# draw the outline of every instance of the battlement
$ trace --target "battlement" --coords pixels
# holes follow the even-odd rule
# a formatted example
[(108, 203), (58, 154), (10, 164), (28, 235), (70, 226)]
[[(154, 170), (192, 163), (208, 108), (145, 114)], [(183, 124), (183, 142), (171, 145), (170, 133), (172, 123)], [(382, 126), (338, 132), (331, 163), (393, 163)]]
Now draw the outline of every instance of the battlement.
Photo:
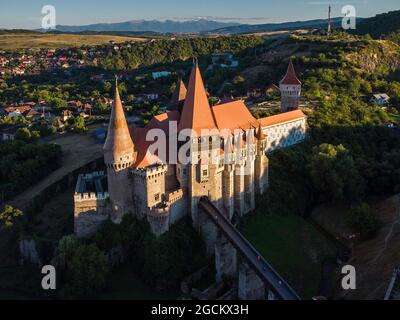
[(91, 192), (89, 193), (75, 193), (74, 196), (74, 201), (79, 201), (94, 200), (98, 201), (99, 200), (105, 200), (110, 197), (108, 192), (101, 192), (97, 193)]
[(167, 195), (167, 200), (165, 201), (169, 204), (171, 204), (183, 198), (183, 191), (182, 189), (178, 189), (178, 190), (172, 192)]
[(139, 176), (145, 179), (152, 179), (164, 174), (167, 170), (168, 166), (165, 164), (160, 163), (158, 164), (154, 164), (154, 165), (143, 168), (135, 168), (132, 170), (132, 174), (136, 176)]
[(95, 171), (91, 173), (83, 174), (79, 175), (79, 177), (83, 177), (81, 178), (88, 180), (99, 177), (103, 177), (105, 175), (104, 171)]
[(161, 235), (169, 230), (170, 218), (170, 209), (169, 205), (158, 205), (158, 206), (151, 208), (147, 208), (149, 209), (147, 213), (147, 221), (149, 222), (152, 232), (157, 236)]

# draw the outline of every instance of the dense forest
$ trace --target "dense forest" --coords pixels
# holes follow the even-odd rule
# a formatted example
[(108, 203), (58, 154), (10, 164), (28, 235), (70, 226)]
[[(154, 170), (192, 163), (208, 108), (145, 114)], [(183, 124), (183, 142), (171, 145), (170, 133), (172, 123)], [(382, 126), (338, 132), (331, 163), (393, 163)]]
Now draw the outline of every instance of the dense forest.
[(159, 40), (144, 44), (138, 43), (133, 44), (130, 48), (126, 48), (115, 54), (109, 52), (102, 56), (98, 56), (98, 66), (106, 70), (131, 70), (141, 66), (147, 66), (155, 64), (176, 62), (180, 60), (186, 60), (195, 57), (199, 57), (218, 52), (231, 52), (236, 54), (248, 48), (252, 48), (263, 43), (262, 38), (255, 36), (233, 36), (229, 37), (203, 38), (198, 37), (187, 39), (163, 40)]
[(375, 38), (379, 38), (383, 35), (386, 35), (393, 32), (400, 31), (400, 10), (396, 10), (398, 11), (393, 11), (386, 13), (379, 14), (374, 17), (364, 19), (357, 23), (356, 31), (355, 29), (354, 32), (356, 34), (363, 35), (368, 34)]

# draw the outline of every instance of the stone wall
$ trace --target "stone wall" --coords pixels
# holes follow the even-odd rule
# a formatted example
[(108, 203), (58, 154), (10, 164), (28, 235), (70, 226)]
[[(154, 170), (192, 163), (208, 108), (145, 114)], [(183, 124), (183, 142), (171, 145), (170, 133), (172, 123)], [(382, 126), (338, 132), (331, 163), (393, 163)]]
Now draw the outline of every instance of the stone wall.
[(95, 234), (100, 226), (103, 222), (110, 218), (109, 212), (106, 210), (100, 210), (94, 211), (83, 212), (75, 216), (74, 223), (74, 232), (78, 238), (89, 238)]
[(32, 239), (24, 239), (26, 240), (21, 240), (19, 243), (20, 259), (20, 263), (21, 265), (27, 263), (31, 264), (35, 264), (39, 266), (41, 265), (41, 261), (37, 250), (36, 241)]
[(251, 269), (247, 263), (241, 263), (239, 267), (238, 284), (239, 282), (238, 289), (238, 298), (242, 300), (266, 300), (265, 288), (264, 284), (254, 271)]
[(306, 118), (305, 118), (288, 122), (267, 127), (262, 130), (267, 137), (267, 144), (266, 149), (267, 153), (296, 144), (304, 140), (306, 136)]

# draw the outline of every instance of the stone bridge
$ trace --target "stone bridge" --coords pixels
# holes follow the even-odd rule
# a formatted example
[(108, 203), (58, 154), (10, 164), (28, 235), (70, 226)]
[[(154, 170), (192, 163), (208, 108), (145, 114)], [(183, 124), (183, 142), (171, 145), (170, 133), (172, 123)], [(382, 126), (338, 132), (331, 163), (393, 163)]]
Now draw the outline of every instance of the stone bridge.
[[(273, 268), (237, 229), (225, 215), (213, 205), (207, 197), (202, 197), (199, 202), (199, 207), (208, 217), (218, 229), (218, 234), (215, 239), (215, 254), (216, 276), (217, 282), (221, 282), (224, 276), (234, 277), (238, 277), (238, 298), (245, 300), (271, 299), (294, 300), (299, 300), (300, 298), (290, 286)], [(237, 251), (244, 260), (238, 266), (237, 257)]]

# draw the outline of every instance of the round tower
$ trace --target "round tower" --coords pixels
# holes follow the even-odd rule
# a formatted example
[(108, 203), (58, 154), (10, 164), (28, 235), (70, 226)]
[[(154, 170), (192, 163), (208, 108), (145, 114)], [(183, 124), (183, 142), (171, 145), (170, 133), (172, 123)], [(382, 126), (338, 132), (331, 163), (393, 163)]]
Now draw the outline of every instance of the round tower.
[(280, 84), (281, 98), (281, 112), (284, 112), (294, 110), (298, 108), (300, 99), (301, 89), (301, 81), (297, 78), (292, 61), (290, 59), (287, 71), (285, 77), (281, 80)]
[(121, 220), (123, 215), (127, 213), (133, 213), (132, 186), (129, 172), (135, 160), (134, 145), (129, 130), (122, 105), (118, 90), (117, 82), (116, 80), (115, 91), (115, 96), (109, 124), (107, 137), (103, 148), (104, 154), (104, 160), (107, 168), (108, 190), (112, 206), (112, 220), (118, 224)]

